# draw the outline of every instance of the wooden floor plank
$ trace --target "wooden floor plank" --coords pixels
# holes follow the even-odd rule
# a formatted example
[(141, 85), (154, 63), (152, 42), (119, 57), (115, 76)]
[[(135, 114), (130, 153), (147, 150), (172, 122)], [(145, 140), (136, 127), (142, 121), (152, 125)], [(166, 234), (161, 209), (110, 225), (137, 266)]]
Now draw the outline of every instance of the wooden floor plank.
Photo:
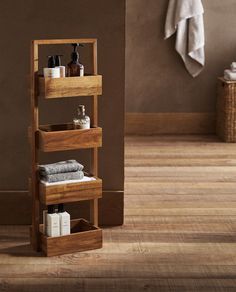
[(31, 291), (38, 292), (44, 291), (57, 292), (76, 291), (115, 292), (128, 292), (133, 291), (140, 292), (147, 291), (151, 292), (164, 291), (173, 291), (182, 292), (201, 291), (205, 292), (212, 291), (235, 291), (236, 279), (217, 279), (219, 280), (211, 279), (171, 279), (138, 279), (134, 280), (129, 278), (123, 279), (112, 278), (94, 279), (89, 278), (87, 279), (34, 279), (36, 280), (28, 279), (20, 279), (18, 278), (14, 280), (10, 279), (2, 279), (0, 283), (0, 287), (3, 291), (20, 292), (18, 291), (25, 292)]
[(148, 167), (159, 166), (157, 167), (166, 166), (228, 166), (236, 166), (236, 159), (222, 158), (223, 159), (207, 158), (202, 159), (196, 158), (164, 158), (166, 159), (153, 157), (147, 158), (137, 157), (139, 158), (130, 158), (126, 159), (125, 166), (128, 167), (144, 167), (142, 166)]

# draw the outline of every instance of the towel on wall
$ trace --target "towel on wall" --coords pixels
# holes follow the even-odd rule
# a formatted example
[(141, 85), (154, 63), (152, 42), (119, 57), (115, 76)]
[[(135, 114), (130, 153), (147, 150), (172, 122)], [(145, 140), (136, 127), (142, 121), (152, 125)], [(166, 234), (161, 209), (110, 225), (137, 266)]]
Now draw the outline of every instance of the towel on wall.
[(175, 48), (182, 58), (189, 73), (194, 77), (200, 74), (205, 64), (205, 57), (204, 46), (205, 44), (203, 14), (204, 12), (203, 6), (201, 0), (169, 0), (169, 3), (166, 21), (165, 30), (165, 39), (170, 38), (176, 31), (176, 44)]

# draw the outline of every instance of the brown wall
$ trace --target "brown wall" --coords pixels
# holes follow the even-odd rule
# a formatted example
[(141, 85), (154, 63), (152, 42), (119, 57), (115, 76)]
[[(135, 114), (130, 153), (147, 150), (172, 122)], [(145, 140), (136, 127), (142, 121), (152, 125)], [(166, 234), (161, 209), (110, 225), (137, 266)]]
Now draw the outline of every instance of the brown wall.
[(187, 73), (179, 56), (174, 49), (174, 38), (164, 41), (164, 26), (168, 3), (168, 0), (126, 0), (127, 10), (126, 19), (126, 112), (213, 112), (215, 109), (216, 87), (216, 78), (221, 75), (224, 69), (228, 67), (231, 62), (236, 60), (236, 43), (235, 32), (236, 20), (235, 16), (236, 10), (236, 0), (203, 0), (205, 11), (206, 57), (206, 64), (205, 69), (200, 76), (194, 79)]
[[(28, 85), (30, 62), (30, 39), (57, 38), (84, 38), (88, 37), (98, 38), (98, 57), (99, 73), (103, 75), (104, 80), (103, 95), (99, 100), (99, 121), (104, 130), (103, 139), (103, 147), (100, 152), (100, 165), (99, 172), (104, 181), (105, 198), (101, 204), (102, 208), (110, 212), (105, 214), (102, 221), (107, 224), (111, 223), (118, 224), (123, 222), (123, 181), (124, 177), (123, 170), (124, 166), (123, 151), (124, 89), (125, 53), (125, 0), (75, 0), (68, 0), (14, 1), (0, 1), (0, 33), (1, 37), (0, 46), (1, 58), (0, 87), (1, 96), (0, 103), (0, 155), (1, 159), (0, 178), (0, 211), (11, 212), (12, 216), (11, 223), (17, 223), (15, 218), (20, 221), (29, 222), (30, 211), (29, 202), (29, 197), (26, 192), (28, 187), (29, 155), (29, 149), (27, 141), (27, 128), (29, 124), (30, 110), (30, 101)], [(89, 109), (89, 98), (72, 98), (62, 101), (40, 101), (41, 110), (40, 122), (47, 123), (66, 122), (71, 120), (79, 103), (85, 103)], [(85, 163), (89, 162), (89, 154), (87, 149), (78, 152), (60, 153), (42, 157), (42, 161), (54, 161), (74, 157)], [(65, 54), (63, 62), (68, 64), (71, 48), (54, 49)], [(89, 68), (87, 52), (87, 47), (81, 51), (81, 61)], [(8, 223), (8, 219), (0, 217), (0, 223)], [(41, 56), (46, 60), (47, 51), (42, 51)], [(116, 214), (116, 218), (112, 218), (112, 209)], [(18, 212), (13, 208), (19, 206)]]

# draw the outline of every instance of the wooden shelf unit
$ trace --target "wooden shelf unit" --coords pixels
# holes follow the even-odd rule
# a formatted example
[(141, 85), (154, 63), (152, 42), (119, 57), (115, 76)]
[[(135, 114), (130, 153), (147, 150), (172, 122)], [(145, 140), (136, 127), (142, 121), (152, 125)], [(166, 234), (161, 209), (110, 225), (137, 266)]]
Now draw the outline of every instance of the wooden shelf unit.
[[(102, 94), (102, 76), (97, 75), (97, 39), (65, 39), (59, 40), (33, 40), (31, 46), (31, 125), (29, 128), (29, 137), (31, 148), (31, 172), (29, 182), (29, 187), (32, 197), (32, 225), (30, 229), (30, 241), (35, 251), (43, 251), (47, 256), (58, 255), (80, 251), (88, 250), (102, 247), (102, 231), (98, 226), (98, 199), (102, 197), (102, 180), (97, 177), (98, 173), (98, 147), (102, 147), (102, 129), (97, 126), (98, 122), (98, 95)], [(39, 65), (39, 46), (44, 45), (67, 44), (73, 43), (91, 44), (93, 48), (93, 71), (91, 76), (58, 78), (54, 79), (44, 78), (38, 75)], [(59, 151), (63, 151), (83, 148), (91, 148), (91, 164), (90, 171), (96, 180), (85, 182), (62, 183), (53, 185), (47, 185), (39, 181), (38, 175), (39, 151), (48, 152)], [(52, 98), (64, 98), (72, 96), (91, 96), (92, 101), (91, 120), (91, 128), (87, 130), (74, 130), (72, 124), (48, 125), (39, 126), (39, 112), (38, 99), (42, 97), (47, 99)], [(45, 206), (53, 204), (78, 202), (76, 201), (90, 200), (90, 223), (83, 219), (71, 220), (72, 233), (70, 235), (57, 237), (48, 237), (42, 233), (43, 227), (40, 223), (40, 203)]]

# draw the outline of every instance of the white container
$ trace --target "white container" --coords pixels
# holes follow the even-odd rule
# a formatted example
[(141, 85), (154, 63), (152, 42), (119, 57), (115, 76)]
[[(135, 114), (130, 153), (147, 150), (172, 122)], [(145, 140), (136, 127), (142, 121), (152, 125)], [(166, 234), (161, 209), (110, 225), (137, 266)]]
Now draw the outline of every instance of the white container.
[(68, 213), (64, 210), (64, 206), (63, 204), (59, 204), (58, 207), (58, 213), (60, 220), (60, 234), (61, 236), (65, 235), (69, 235), (70, 233), (70, 214)]
[(69, 235), (70, 233), (70, 214), (67, 212), (65, 211), (61, 213), (58, 213), (60, 220), (60, 234), (61, 236), (65, 235)]
[(43, 69), (44, 77), (47, 78), (60, 78), (60, 67), (56, 67), (54, 68), (45, 68)]
[(47, 221), (46, 226), (47, 232), (47, 236), (52, 237), (56, 237), (60, 236), (60, 219), (58, 214), (56, 213), (49, 214), (48, 212), (47, 217)]
[(54, 68), (59, 68), (60, 72), (60, 78), (65, 78), (66, 76), (66, 70), (65, 66), (58, 66)]

